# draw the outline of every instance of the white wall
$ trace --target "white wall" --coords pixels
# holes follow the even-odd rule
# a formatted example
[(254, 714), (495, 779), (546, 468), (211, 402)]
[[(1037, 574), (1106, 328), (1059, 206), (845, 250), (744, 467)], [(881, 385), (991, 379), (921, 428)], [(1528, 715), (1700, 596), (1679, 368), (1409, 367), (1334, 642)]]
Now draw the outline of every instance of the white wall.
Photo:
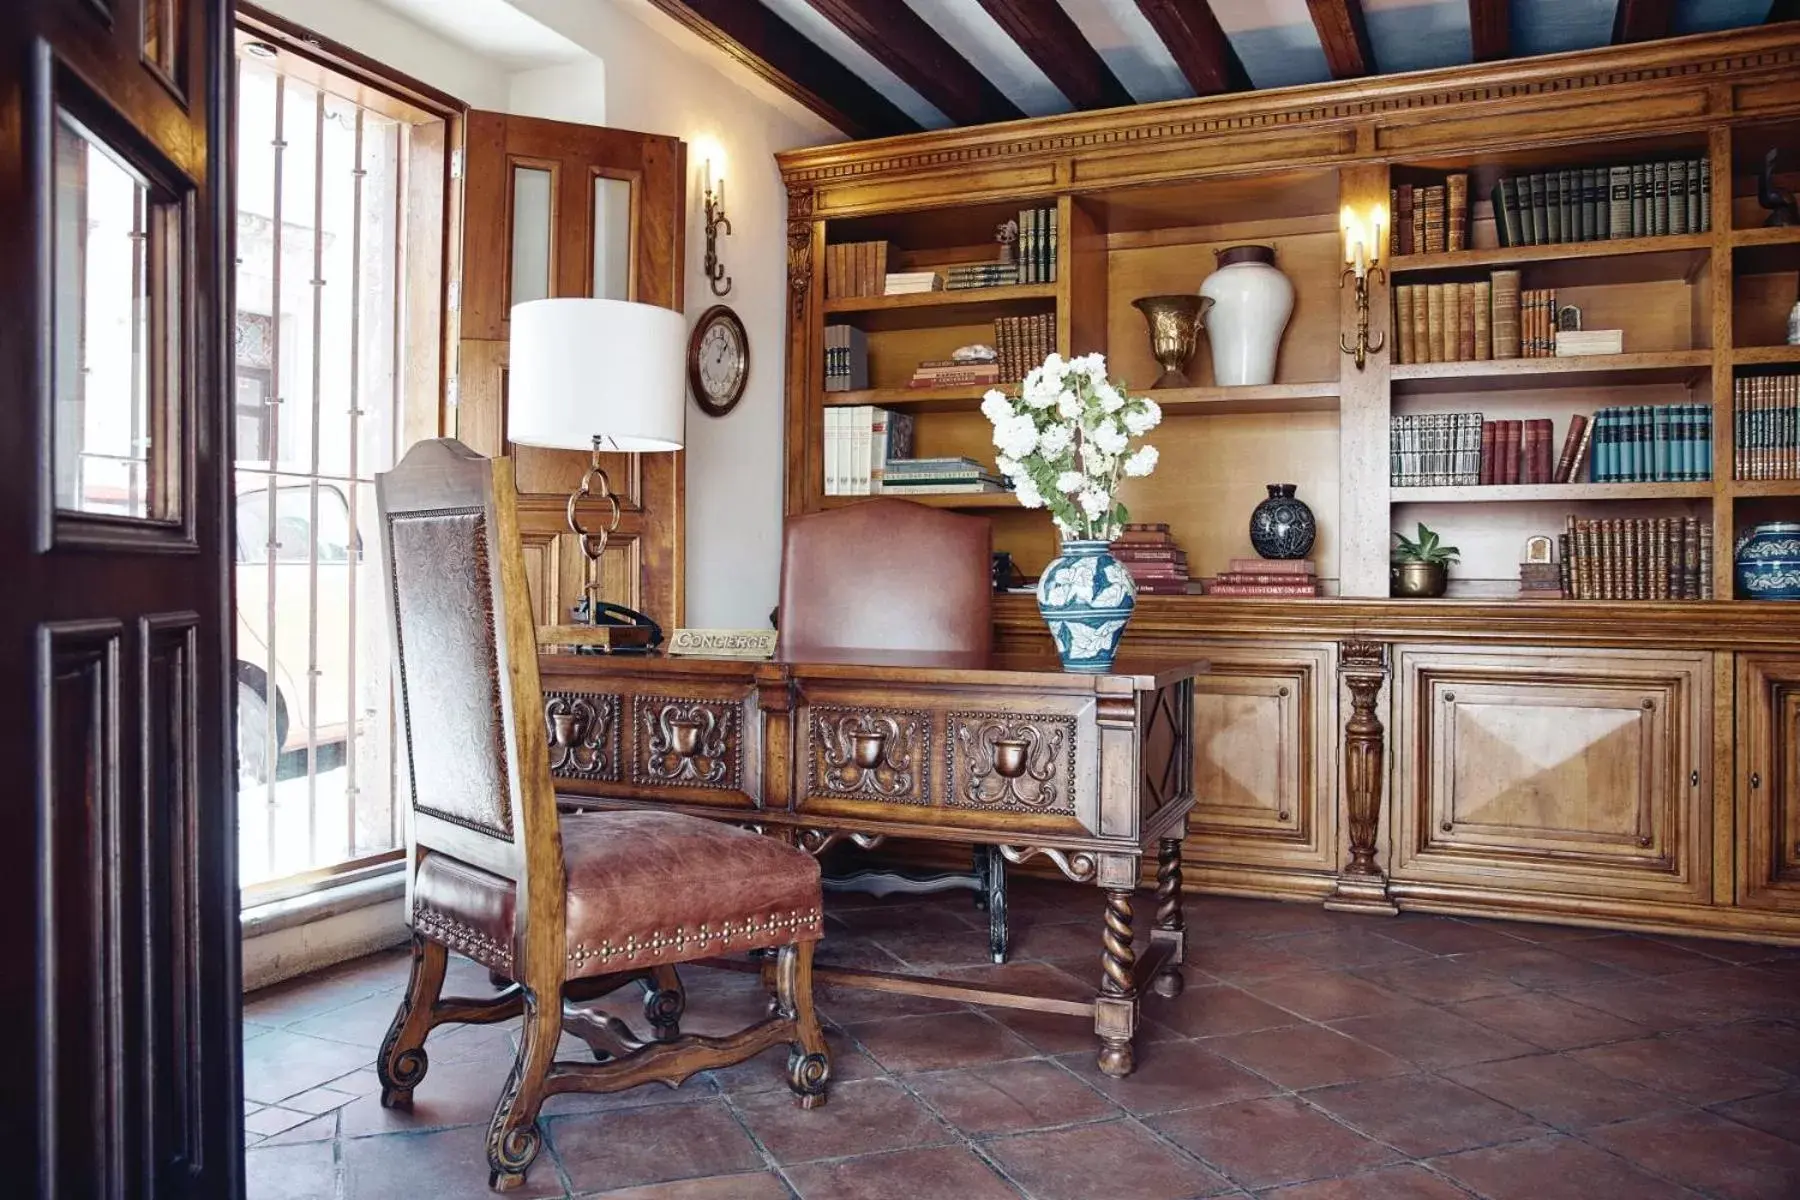
[(365, 54), (401, 72), (441, 90), (479, 109), (504, 110), (507, 100), (506, 69), (464, 46), (456, 44), (368, 0), (256, 0), (260, 7)]

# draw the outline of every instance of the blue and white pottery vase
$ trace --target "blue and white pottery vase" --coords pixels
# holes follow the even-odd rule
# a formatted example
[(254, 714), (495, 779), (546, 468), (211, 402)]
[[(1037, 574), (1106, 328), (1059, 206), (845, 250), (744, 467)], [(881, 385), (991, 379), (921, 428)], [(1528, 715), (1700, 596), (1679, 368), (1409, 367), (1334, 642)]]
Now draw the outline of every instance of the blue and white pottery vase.
[(1136, 585), (1127, 567), (1110, 554), (1109, 543), (1103, 540), (1064, 540), (1061, 555), (1048, 563), (1037, 584), (1038, 607), (1049, 627), (1065, 671), (1103, 673), (1110, 671), (1122, 636), (1135, 605)]
[(1756, 525), (1738, 541), (1735, 552), (1735, 564), (1739, 598), (1759, 600), (1800, 600), (1800, 522), (1770, 522)]

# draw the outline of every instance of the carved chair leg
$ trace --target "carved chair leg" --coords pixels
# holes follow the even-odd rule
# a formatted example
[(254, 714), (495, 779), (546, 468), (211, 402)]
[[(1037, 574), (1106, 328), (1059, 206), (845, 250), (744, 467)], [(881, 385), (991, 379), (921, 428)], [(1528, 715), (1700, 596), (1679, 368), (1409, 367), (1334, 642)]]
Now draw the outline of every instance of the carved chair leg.
[(527, 986), (523, 995), (524, 1012), (518, 1052), (496, 1107), (487, 1137), (487, 1154), (490, 1171), (489, 1187), (497, 1191), (508, 1191), (524, 1185), (527, 1172), (542, 1146), (542, 1133), (536, 1119), (546, 1095), (546, 1081), (561, 1036), (563, 1019), (561, 997), (552, 995), (548, 1003), (541, 1003), (537, 994)]
[(413, 1090), (426, 1074), (428, 1063), (424, 1042), (433, 1024), (433, 1010), (440, 996), (446, 973), (448, 955), (445, 946), (415, 932), (411, 940), (411, 967), (408, 985), (377, 1056), (376, 1067), (381, 1086), (380, 1103), (388, 1108), (411, 1108)]
[(1184, 955), (1185, 923), (1182, 907), (1182, 838), (1161, 838), (1157, 877), (1156, 906), (1153, 937), (1173, 943), (1172, 952), (1151, 982), (1151, 989), (1159, 996), (1170, 998), (1180, 995), (1185, 985), (1181, 967)]
[(984, 877), (985, 902), (982, 906), (988, 911), (990, 952), (994, 963), (1001, 964), (1007, 960), (1009, 944), (1009, 928), (1006, 887), (1006, 863), (997, 846), (979, 847), (978, 852), (983, 853), (986, 860), (982, 873)]
[(652, 967), (650, 975), (643, 980), (645, 1017), (652, 1029), (652, 1036), (657, 1042), (672, 1042), (680, 1036), (680, 1021), (685, 1009), (685, 991), (675, 967), (670, 964)]
[(801, 1108), (810, 1109), (825, 1104), (830, 1071), (829, 1051), (818, 1022), (812, 996), (812, 958), (816, 941), (805, 941), (782, 946), (776, 962), (777, 1002), (780, 1014), (794, 1021), (795, 1027), (788, 1063), (788, 1082)]
[(1135, 952), (1133, 945), (1133, 893), (1129, 887), (1106, 889), (1100, 994), (1096, 1003), (1096, 1031), (1102, 1043), (1097, 1065), (1104, 1074), (1123, 1078), (1134, 1070), (1133, 1038), (1135, 1030), (1137, 994), (1134, 978)]

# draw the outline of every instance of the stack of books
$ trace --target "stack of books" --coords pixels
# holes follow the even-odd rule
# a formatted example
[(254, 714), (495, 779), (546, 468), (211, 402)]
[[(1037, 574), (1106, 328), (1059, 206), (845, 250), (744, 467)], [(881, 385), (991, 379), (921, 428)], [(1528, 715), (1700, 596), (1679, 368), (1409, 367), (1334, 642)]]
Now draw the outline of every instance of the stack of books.
[(1015, 285), (1020, 282), (1020, 265), (1016, 262), (988, 262), (988, 263), (956, 265), (945, 268), (946, 290), (962, 290)]
[(1054, 282), (1057, 277), (1056, 261), (1058, 248), (1057, 216), (1055, 207), (1021, 210), (1018, 217), (1019, 231), (1015, 253), (1018, 269), (1018, 282), (1027, 284)]
[(861, 329), (846, 325), (827, 325), (824, 330), (825, 341), (824, 388), (827, 392), (861, 390), (869, 387), (867, 336)]
[(1469, 177), (1465, 172), (1447, 175), (1444, 183), (1427, 185), (1401, 184), (1391, 189), (1390, 209), (1393, 214), (1392, 251), (1396, 256), (1468, 249), (1468, 195)]
[(1554, 427), (1550, 419), (1503, 420), (1483, 422), (1481, 428), (1481, 458), (1477, 485), (1541, 484), (1559, 482), (1552, 458)]
[(944, 277), (935, 271), (912, 271), (914, 272), (885, 273), (883, 295), (914, 294), (932, 292), (944, 289)]
[(1562, 565), (1558, 563), (1536, 562), (1521, 563), (1519, 594), (1521, 598), (1564, 599), (1562, 583)]
[(1500, 179), (1492, 193), (1497, 241), (1501, 247), (1554, 244), (1708, 232), (1711, 228), (1711, 179), (1708, 159), (1702, 158), (1559, 170)]
[(908, 387), (925, 389), (993, 385), (1001, 380), (1000, 366), (995, 358), (978, 360), (962, 359), (925, 360), (917, 366), (908, 383)]
[(937, 458), (889, 460), (877, 490), (889, 495), (966, 494), (1000, 493), (1009, 490), (1004, 480), (976, 459), (965, 457), (941, 457)]
[(1622, 353), (1624, 349), (1622, 330), (1557, 331), (1557, 298), (1553, 289), (1521, 289), (1519, 270), (1496, 270), (1487, 281), (1400, 285), (1393, 288), (1396, 361), (1403, 364)]
[(1783, 373), (1736, 378), (1733, 387), (1734, 478), (1742, 480), (1781, 480), (1800, 479), (1800, 373)]
[(1313, 560), (1274, 560), (1233, 558), (1229, 571), (1216, 576), (1205, 583), (1205, 594), (1214, 596), (1315, 597), (1321, 594)]
[(1166, 523), (1133, 523), (1125, 525), (1123, 532), (1110, 546), (1113, 556), (1126, 565), (1134, 580), (1139, 594), (1187, 594), (1189, 577), (1186, 552), (1176, 545)]
[(1600, 409), (1594, 419), (1592, 481), (1599, 483), (1645, 482), (1694, 482), (1712, 479), (1712, 406), (1702, 403), (1650, 406), (1611, 406)]
[(868, 495), (880, 492), (886, 469), (893, 459), (907, 458), (912, 452), (914, 425), (913, 415), (865, 405), (827, 407), (824, 412), (824, 479), (826, 495)]
[(1391, 485), (1395, 487), (1452, 486), (1472, 485), (1481, 482), (1483, 455), (1483, 420), (1480, 412), (1403, 415), (1391, 417), (1390, 445)]
[(1579, 600), (1710, 600), (1714, 596), (1712, 578), (1712, 526), (1710, 520), (1693, 517), (1592, 519), (1569, 516), (1561, 538), (1562, 590), (1566, 596)]
[(1557, 338), (1556, 297), (1554, 289), (1525, 289), (1520, 294), (1521, 357), (1557, 357)]
[(1028, 371), (1040, 365), (1056, 347), (1055, 313), (1043, 313), (1026, 316), (997, 318), (994, 323), (1000, 380), (1009, 382), (1022, 380)]
[(885, 240), (872, 242), (827, 244), (826, 249), (826, 299), (883, 295), (887, 272), (888, 244)]

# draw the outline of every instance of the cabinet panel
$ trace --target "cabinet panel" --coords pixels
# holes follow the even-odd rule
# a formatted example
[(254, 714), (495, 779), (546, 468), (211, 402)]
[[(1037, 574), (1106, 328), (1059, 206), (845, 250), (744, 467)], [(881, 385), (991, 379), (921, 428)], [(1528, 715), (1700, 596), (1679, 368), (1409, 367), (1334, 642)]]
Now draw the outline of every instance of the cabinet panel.
[(1738, 900), (1744, 905), (1800, 911), (1800, 656), (1739, 656), (1737, 662), (1737, 706)]
[(1710, 828), (1708, 750), (1711, 703), (1709, 656), (1651, 651), (1515, 651), (1496, 655), (1441, 647), (1407, 647), (1397, 654), (1395, 674), (1400, 706), (1396, 724), (1395, 780), (1398, 812), (1394, 877), (1617, 896), (1623, 893), (1700, 901), (1708, 896)]
[(1188, 853), (1194, 860), (1234, 866), (1333, 868), (1336, 842), (1334, 693), (1331, 646), (1204, 643), (1194, 648), (1207, 656), (1212, 669), (1196, 679), (1194, 693), (1194, 787), (1196, 803), (1190, 822)]

